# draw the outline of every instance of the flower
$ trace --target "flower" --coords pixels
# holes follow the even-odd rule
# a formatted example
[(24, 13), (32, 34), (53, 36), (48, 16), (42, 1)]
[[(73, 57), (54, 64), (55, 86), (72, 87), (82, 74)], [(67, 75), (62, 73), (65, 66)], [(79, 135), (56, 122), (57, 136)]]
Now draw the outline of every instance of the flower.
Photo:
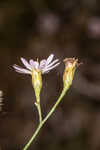
[(60, 61), (57, 59), (52, 62), (54, 56), (52, 53), (47, 59), (47, 60), (45, 59), (41, 61), (40, 60), (40, 65), (38, 61), (39, 60), (35, 61), (31, 59), (30, 59), (28, 63), (24, 58), (21, 58), (22, 63), (23, 63), (26, 68), (26, 69), (23, 68), (15, 64), (14, 66), (13, 64), (13, 68), (14, 68), (16, 72), (20, 73), (29, 74), (32, 76), (32, 84), (35, 91), (36, 101), (37, 99), (37, 104), (41, 103), (40, 102), (40, 94), (42, 86), (42, 76), (41, 74), (47, 73), (54, 68), (60, 64), (61, 63), (57, 61)]
[(76, 68), (82, 63), (78, 63), (78, 59), (72, 58), (68, 58), (64, 59), (65, 66), (65, 70), (63, 76), (63, 78), (64, 88), (69, 89), (69, 88), (72, 83), (74, 75)]
[(29, 74), (32, 75), (33, 70), (36, 70), (41, 72), (42, 74), (47, 73), (51, 70), (56, 67), (61, 63), (57, 62), (60, 60), (58, 59), (57, 59), (52, 62), (54, 55), (52, 54), (46, 59), (48, 60), (44, 59), (41, 61), (40, 60), (40, 65), (38, 61), (35, 61), (31, 59), (30, 58), (29, 63), (23, 58), (21, 56), (21, 60), (24, 65), (26, 68), (26, 69), (23, 68), (15, 64), (13, 65), (13, 69), (14, 68), (16, 72), (25, 74)]

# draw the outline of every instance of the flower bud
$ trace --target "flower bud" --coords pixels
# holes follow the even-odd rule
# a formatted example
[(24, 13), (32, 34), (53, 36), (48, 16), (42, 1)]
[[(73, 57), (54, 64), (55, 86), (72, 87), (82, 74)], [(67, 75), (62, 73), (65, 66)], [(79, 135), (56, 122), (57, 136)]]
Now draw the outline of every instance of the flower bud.
[(39, 70), (34, 69), (32, 72), (32, 83), (35, 91), (35, 95), (36, 97), (37, 103), (40, 103), (40, 94), (42, 86), (42, 78), (41, 71)]
[(65, 66), (65, 70), (63, 75), (63, 79), (64, 89), (67, 88), (65, 89), (69, 89), (70, 85), (71, 86), (73, 79), (76, 68), (79, 66), (78, 61), (78, 59), (72, 58), (68, 58), (64, 59)]

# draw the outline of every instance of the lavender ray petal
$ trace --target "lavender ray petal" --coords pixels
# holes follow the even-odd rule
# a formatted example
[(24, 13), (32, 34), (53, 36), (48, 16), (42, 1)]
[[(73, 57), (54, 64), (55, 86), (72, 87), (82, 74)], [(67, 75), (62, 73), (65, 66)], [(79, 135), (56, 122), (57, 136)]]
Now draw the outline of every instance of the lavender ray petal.
[(48, 71), (42, 72), (42, 74), (45, 74), (50, 72), (50, 70)]
[(48, 68), (52, 66), (60, 60), (58, 59), (55, 60), (51, 63), (44, 68)]
[(15, 70), (16, 72), (24, 74), (28, 74), (32, 75), (32, 73), (31, 72), (27, 70), (25, 73), (25, 71), (23, 72), (24, 71)]
[(30, 63), (31, 67), (32, 65), (32, 69), (38, 69), (39, 67), (39, 63), (37, 61), (33, 61), (31, 58)]
[(42, 73), (44, 73), (51, 70), (59, 65), (61, 63), (58, 63), (53, 66), (49, 68), (44, 69), (43, 68)]
[(54, 56), (54, 54), (51, 54), (47, 59), (47, 65), (51, 62)]
[(13, 65), (13, 69), (14, 68), (16, 72), (28, 74), (31, 74), (31, 71), (28, 70), (20, 67), (16, 65)]
[(35, 69), (39, 69), (39, 63), (36, 61), (34, 61), (34, 65)]
[(29, 62), (33, 70), (35, 68), (35, 64), (33, 63), (36, 62), (32, 60), (34, 59), (30, 59), (30, 61)]
[(32, 70), (31, 66), (25, 59), (21, 57), (21, 60), (23, 64), (24, 64), (27, 69)]
[(40, 68), (41, 70), (46, 66), (46, 62), (47, 62), (45, 59), (41, 61), (40, 64)]

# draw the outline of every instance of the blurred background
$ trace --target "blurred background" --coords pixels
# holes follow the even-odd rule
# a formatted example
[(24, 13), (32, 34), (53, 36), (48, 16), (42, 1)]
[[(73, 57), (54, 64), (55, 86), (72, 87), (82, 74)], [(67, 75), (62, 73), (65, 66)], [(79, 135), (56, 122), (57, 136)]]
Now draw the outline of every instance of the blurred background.
[[(61, 62), (66, 57), (74, 57), (79, 59), (79, 61), (84, 63), (78, 68), (74, 79), (73, 84), (56, 111), (44, 126), (36, 139), (29, 149), (30, 150), (36, 149), (37, 150), (43, 149), (44, 150), (100, 150), (100, 1), (98, 0), (23, 0), (0, 0), (0, 72), (0, 88), (3, 92), (3, 102), (2, 109), (0, 109), (0, 144), (1, 150), (21, 150), (28, 141), (37, 127), (38, 119), (37, 111), (34, 104), (35, 100), (35, 97), (31, 82), (31, 76), (16, 73), (12, 67), (13, 64), (23, 65), (20, 60), (20, 57), (24, 57), (28, 60), (32, 58), (35, 60), (39, 57), (39, 60), (46, 58), (52, 53), (55, 53), (55, 58), (59, 58)], [(45, 116), (57, 99), (62, 89), (62, 77), (64, 69), (63, 61), (60, 66), (50, 72), (49, 74), (43, 75), (43, 86), (41, 94), (41, 103), (43, 116)]]

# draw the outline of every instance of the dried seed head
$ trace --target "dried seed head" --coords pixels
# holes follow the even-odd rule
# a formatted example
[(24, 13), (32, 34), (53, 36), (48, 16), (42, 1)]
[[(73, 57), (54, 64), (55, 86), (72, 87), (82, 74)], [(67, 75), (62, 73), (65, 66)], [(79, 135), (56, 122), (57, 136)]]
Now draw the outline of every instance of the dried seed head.
[(65, 88), (69, 88), (72, 83), (74, 75), (76, 69), (80, 64), (79, 62), (78, 64), (78, 59), (72, 58), (68, 58), (64, 59), (65, 66), (65, 70), (63, 76), (64, 89)]

